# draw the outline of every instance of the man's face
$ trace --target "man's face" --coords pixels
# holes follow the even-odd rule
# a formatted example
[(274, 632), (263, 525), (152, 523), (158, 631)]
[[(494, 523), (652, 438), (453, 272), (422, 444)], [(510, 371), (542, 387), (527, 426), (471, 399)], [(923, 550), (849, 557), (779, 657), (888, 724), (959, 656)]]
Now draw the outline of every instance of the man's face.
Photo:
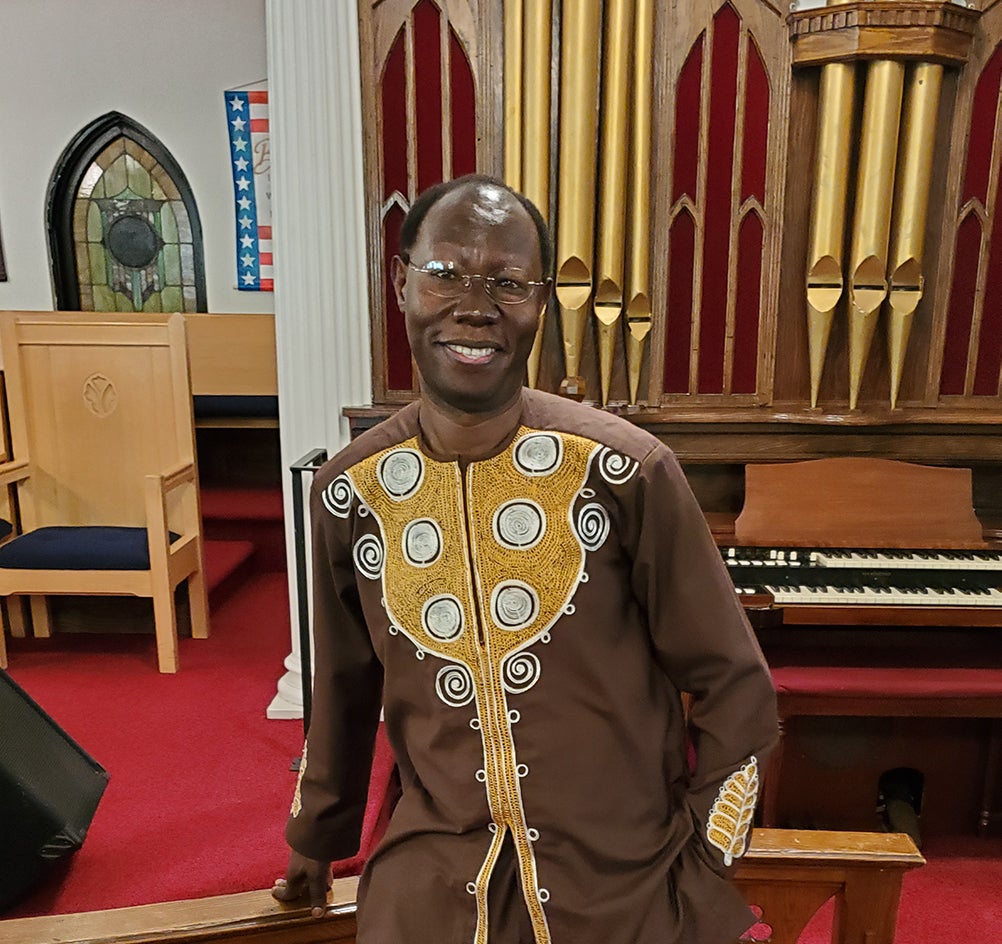
[[(472, 278), (469, 290), (451, 299), (434, 294), (439, 287), (434, 278), (415, 271), (397, 258), (393, 266), (393, 280), (399, 305), (404, 314), (408, 338), (421, 377), (423, 394), (448, 411), (488, 415), (502, 411), (515, 400), (523, 383), (525, 367), (534, 340), (539, 315), (546, 298), (546, 286), (534, 286), (525, 302), (499, 302), (489, 295), (483, 278)], [(448, 270), (457, 274), (517, 278), (538, 281), (542, 279), (538, 234), (531, 217), (517, 199), (503, 189), (491, 185), (472, 184), (443, 196), (428, 212), (420, 226), (410, 260), (412, 266)]]

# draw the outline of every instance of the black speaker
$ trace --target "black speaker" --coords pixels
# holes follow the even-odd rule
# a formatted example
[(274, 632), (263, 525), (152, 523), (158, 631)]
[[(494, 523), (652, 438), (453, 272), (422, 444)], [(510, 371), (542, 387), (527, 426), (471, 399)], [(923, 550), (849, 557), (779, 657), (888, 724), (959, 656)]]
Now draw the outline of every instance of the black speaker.
[(108, 780), (108, 772), (80, 748), (4, 671), (0, 670), (0, 913), (25, 895), (52, 864), (81, 847)]

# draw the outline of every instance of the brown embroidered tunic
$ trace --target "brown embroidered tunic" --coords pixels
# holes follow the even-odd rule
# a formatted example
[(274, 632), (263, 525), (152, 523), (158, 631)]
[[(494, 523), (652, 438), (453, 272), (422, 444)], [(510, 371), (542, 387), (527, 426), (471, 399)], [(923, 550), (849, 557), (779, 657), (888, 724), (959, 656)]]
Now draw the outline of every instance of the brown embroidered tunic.
[[(671, 451), (648, 433), (612, 415), (546, 394), (525, 390), (520, 420), (494, 456), (467, 463), (437, 459), (427, 452), (414, 403), (351, 444), (319, 471), (313, 489), (316, 672), (311, 730), (286, 836), (295, 850), (317, 860), (344, 858), (358, 851), (373, 740), (381, 705), (401, 775), (402, 796), (360, 884), (358, 944), (715, 944), (733, 940), (754, 921), (725, 874), (744, 849), (764, 755), (776, 737), (775, 701), (769, 674), (699, 508)], [(689, 719), (696, 763), (690, 769), (680, 692), (695, 696)]]

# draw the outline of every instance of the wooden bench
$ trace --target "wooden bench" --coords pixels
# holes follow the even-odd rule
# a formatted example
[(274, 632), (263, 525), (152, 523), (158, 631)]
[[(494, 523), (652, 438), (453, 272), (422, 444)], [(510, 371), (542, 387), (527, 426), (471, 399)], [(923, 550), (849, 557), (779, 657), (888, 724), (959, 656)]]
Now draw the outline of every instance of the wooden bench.
[[(893, 944), (903, 874), (925, 863), (909, 838), (901, 834), (856, 833), (755, 829), (750, 847), (737, 869), (736, 882), (749, 902), (761, 909), (762, 923), (758, 940), (779, 944), (794, 944), (814, 913), (829, 900), (836, 899), (832, 944)], [(307, 907), (286, 907), (276, 902), (267, 890), (91, 913), (0, 921), (0, 937), (8, 944), (94, 944), (111, 940), (120, 944), (159, 944), (163, 942), (227, 942), (233, 944), (320, 944), (355, 941), (355, 904), (357, 878), (336, 879), (325, 918), (313, 920)]]
[[(195, 405), (196, 427), (278, 427), (277, 403), (278, 387), (274, 314), (189, 313), (184, 315), (188, 348), (190, 382)], [(64, 313), (70, 318), (80, 318), (80, 313)]]
[(191, 385), (197, 427), (278, 427), (277, 403), (278, 387), (274, 314), (185, 314)]

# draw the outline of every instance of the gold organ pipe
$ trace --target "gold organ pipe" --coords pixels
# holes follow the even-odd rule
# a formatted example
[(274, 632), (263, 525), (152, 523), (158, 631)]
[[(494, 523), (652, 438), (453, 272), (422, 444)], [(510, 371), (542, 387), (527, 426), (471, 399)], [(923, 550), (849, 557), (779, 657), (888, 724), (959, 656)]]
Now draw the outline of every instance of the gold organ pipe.
[(910, 75), (903, 108), (893, 226), (891, 238), (887, 333), (890, 376), (890, 403), (892, 410), (896, 405), (903, 371), (905, 354), (915, 310), (922, 297), (924, 284), (922, 263), (936, 129), (943, 73), (943, 66), (931, 63), (917, 63)]
[(562, 10), (560, 144), (558, 199), (559, 228), (557, 253), (556, 296), (561, 308), (566, 378), (562, 386), (565, 394), (583, 396), (583, 382), (580, 377), (580, 362), (593, 279), (594, 193), (595, 185), (599, 66), (599, 47), (601, 32), (601, 0), (565, 0)]
[[(521, 126), (524, 136), (521, 155), (521, 189), (537, 206), (545, 217), (549, 217), (550, 83), (551, 35), (550, 0), (522, 0), (524, 31), (524, 54), (521, 101), (522, 105)], [(528, 364), (528, 381), (530, 386), (536, 387), (545, 319), (545, 308), (540, 316), (536, 337)]]
[(624, 253), (627, 192), (629, 126), (630, 58), (633, 13), (632, 0), (607, 0), (605, 21), (603, 98), (601, 110), (597, 272), (594, 306), (598, 341), (602, 405), (607, 404), (612, 377), (616, 335), (623, 309), (624, 295)]
[(850, 373), (849, 408), (856, 409), (863, 373), (880, 309), (888, 291), (886, 272), (903, 83), (904, 65), (897, 61), (881, 60), (869, 64), (867, 73), (852, 249), (850, 257), (849, 366)]
[(627, 297), (626, 316), (627, 320), (626, 349), (630, 404), (636, 404), (638, 393), (645, 341), (651, 329), (652, 317), (649, 283), (650, 262), (649, 258), (650, 192), (652, 89), (653, 0), (636, 0), (634, 23), (633, 114), (630, 139), (633, 164), (628, 195)]
[(855, 66), (850, 63), (828, 63), (822, 69), (819, 103), (819, 120), (810, 234), (808, 251), (807, 294), (808, 336), (812, 408), (817, 405), (821, 378), (834, 313), (845, 288), (842, 272), (846, 205), (855, 85)]
[(516, 190), (522, 190), (521, 170), (522, 132), (522, 74), (523, 52), (523, 0), (506, 0), (504, 7), (504, 115), (505, 123), (504, 146), (505, 181)]

